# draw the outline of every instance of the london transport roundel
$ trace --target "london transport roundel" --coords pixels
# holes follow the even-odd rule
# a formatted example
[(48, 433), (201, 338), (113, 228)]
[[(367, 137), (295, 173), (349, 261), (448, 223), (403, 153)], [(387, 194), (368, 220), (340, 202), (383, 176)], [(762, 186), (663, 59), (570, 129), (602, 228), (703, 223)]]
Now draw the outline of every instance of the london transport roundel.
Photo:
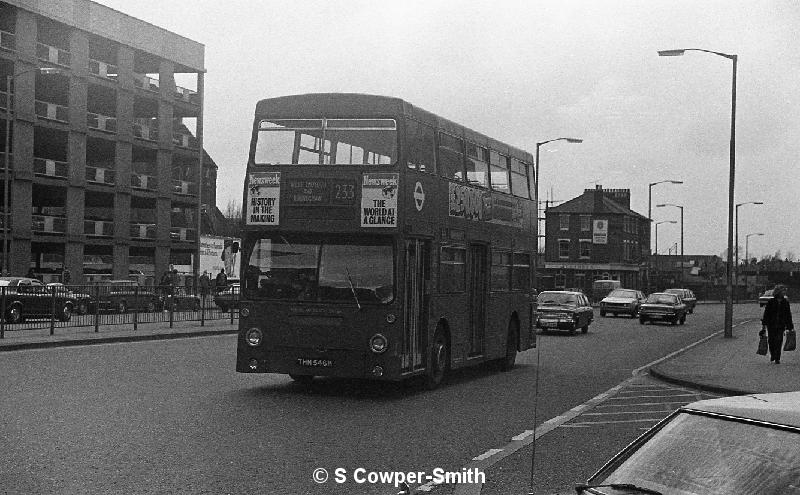
[(421, 211), (423, 207), (425, 199), (425, 195), (422, 184), (420, 182), (416, 182), (413, 194), (416, 210)]

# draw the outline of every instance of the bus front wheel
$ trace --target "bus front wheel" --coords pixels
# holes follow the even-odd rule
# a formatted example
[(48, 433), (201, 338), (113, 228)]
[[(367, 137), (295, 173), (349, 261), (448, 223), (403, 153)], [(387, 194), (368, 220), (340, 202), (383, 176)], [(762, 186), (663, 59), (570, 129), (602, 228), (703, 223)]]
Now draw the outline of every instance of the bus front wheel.
[(444, 332), (440, 327), (435, 333), (433, 340), (433, 344), (430, 351), (430, 358), (428, 364), (428, 369), (425, 378), (425, 385), (428, 390), (432, 390), (438, 387), (444, 379), (449, 365), (449, 346)]

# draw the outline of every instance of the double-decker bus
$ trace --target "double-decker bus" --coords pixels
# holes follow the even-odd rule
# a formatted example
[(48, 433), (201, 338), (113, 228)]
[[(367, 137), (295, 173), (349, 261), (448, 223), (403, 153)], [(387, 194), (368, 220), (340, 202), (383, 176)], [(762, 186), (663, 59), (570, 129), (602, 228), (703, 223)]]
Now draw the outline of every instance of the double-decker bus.
[(244, 188), (240, 312), (236, 370), (243, 373), (284, 373), (301, 382), (310, 382), (315, 375), (397, 381), (422, 374), (429, 389), (437, 386), (450, 370), (495, 360), (503, 370), (513, 368), (517, 353), (535, 346), (533, 290), (537, 233), (534, 169), (532, 155), (423, 110), (397, 98), (358, 94), (306, 94), (265, 99), (257, 103)]

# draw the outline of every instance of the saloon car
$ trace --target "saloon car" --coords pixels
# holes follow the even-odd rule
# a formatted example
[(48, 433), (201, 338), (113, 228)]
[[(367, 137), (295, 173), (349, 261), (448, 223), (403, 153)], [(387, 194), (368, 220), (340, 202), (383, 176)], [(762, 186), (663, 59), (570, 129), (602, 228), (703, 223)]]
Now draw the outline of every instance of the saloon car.
[(687, 311), (686, 306), (678, 295), (670, 293), (663, 292), (650, 294), (640, 308), (639, 313), (639, 323), (653, 322), (660, 321), (669, 322), (674, 325), (679, 323), (684, 324)]
[(201, 304), (201, 298), (191, 293), (184, 287), (174, 287), (171, 293), (168, 293), (162, 297), (162, 304), (164, 309), (176, 311), (196, 311), (200, 310)]
[(657, 424), (611, 459), (585, 483), (575, 487), (578, 495), (679, 494), (793, 494), (800, 490), (800, 392), (758, 394), (703, 400), (685, 405)]
[(587, 333), (594, 316), (593, 310), (587, 297), (582, 292), (564, 291), (544, 291), (537, 296), (537, 306), (536, 327), (543, 330), (567, 330), (572, 334), (579, 328), (583, 333)]
[(163, 304), (161, 298), (150, 287), (140, 286), (136, 281), (124, 279), (119, 280), (110, 280), (99, 284), (97, 291), (97, 302), (100, 310), (114, 311), (121, 313), (125, 313), (130, 310), (153, 312)]
[(671, 289), (666, 289), (664, 292), (678, 295), (686, 306), (687, 308), (687, 313), (692, 314), (695, 307), (697, 300), (694, 294), (691, 290), (682, 288), (673, 288)]
[(21, 277), (0, 277), (0, 288), (5, 298), (5, 313), (4, 317), (6, 323), (19, 323), (28, 318), (50, 318), (54, 316), (62, 321), (69, 321), (74, 310), (76, 302), (74, 298), (70, 297), (62, 291), (46, 286), (37, 279)]
[(75, 288), (68, 287), (61, 283), (56, 282), (46, 284), (47, 288), (52, 288), (62, 294), (66, 297), (75, 299), (74, 312), (80, 315), (87, 314), (92, 303), (92, 299), (91, 295), (83, 292), (76, 292)]
[(638, 314), (640, 305), (645, 301), (645, 295), (640, 291), (629, 289), (615, 289), (600, 301), (600, 316), (604, 317), (609, 313), (614, 315), (625, 314), (635, 318)]

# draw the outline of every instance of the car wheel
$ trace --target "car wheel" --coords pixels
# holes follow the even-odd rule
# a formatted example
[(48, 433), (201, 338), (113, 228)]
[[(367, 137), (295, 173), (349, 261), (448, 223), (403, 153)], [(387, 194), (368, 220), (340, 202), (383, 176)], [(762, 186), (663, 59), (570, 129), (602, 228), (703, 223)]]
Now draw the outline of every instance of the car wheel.
[(679, 323), (681, 325), (683, 325), (684, 324), (686, 319), (686, 315), (684, 315), (680, 318)]
[(581, 328), (581, 332), (584, 334), (588, 333), (589, 328), (589, 324), (587, 324), (582, 327)]
[(88, 313), (89, 311), (88, 303), (84, 302), (80, 302), (77, 309), (77, 314), (80, 315), (84, 315)]
[(289, 374), (290, 378), (300, 385), (310, 385), (313, 381), (314, 375)]
[(8, 309), (6, 313), (6, 323), (13, 324), (20, 323), (23, 318), (21, 305), (15, 304)]
[(72, 305), (68, 303), (65, 303), (58, 314), (59, 321), (66, 322), (71, 319), (72, 311)]
[(671, 325), (677, 325), (677, 324), (679, 320), (680, 319), (676, 317), (671, 320)]
[(641, 317), (640, 316), (639, 321), (640, 325), (644, 325), (646, 321), (646, 319)]
[(506, 354), (501, 363), (501, 371), (505, 372), (510, 371), (514, 368), (517, 352), (519, 331), (518, 328), (518, 323), (512, 322), (509, 326), (506, 347)]
[(118, 313), (122, 313), (123, 314), (127, 312), (128, 311), (128, 307), (126, 301), (122, 300), (117, 304), (117, 309)]
[(688, 310), (688, 313), (691, 314), (693, 313), (693, 308), (692, 308)]
[(427, 372), (425, 378), (425, 385), (428, 390), (432, 390), (436, 388), (443, 382), (449, 367), (449, 347), (443, 328), (437, 328), (433, 339), (433, 343), (430, 349), (429, 359)]

